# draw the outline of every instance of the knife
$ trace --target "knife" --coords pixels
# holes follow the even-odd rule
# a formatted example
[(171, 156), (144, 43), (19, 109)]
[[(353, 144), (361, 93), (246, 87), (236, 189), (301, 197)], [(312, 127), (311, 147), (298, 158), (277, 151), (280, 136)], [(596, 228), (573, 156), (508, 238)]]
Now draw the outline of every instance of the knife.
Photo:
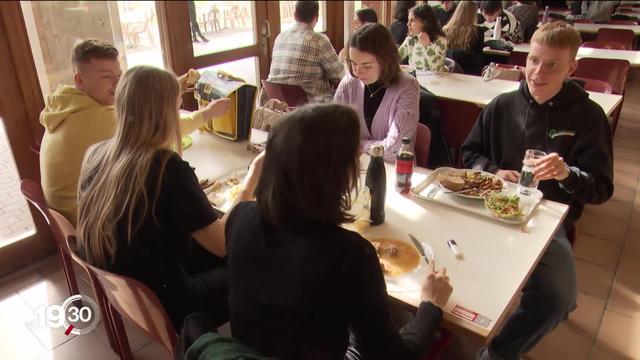
[[(431, 263), (430, 262), (429, 258), (426, 256), (423, 245), (419, 240), (412, 235), (410, 234), (408, 234), (412, 241), (414, 245), (427, 264)], [(433, 256), (433, 253), (430, 254)]]

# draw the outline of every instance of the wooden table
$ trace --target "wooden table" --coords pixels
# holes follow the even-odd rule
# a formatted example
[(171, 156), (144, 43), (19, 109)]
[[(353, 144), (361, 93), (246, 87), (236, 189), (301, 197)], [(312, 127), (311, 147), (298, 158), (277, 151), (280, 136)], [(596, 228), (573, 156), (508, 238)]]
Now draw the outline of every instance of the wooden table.
[[(401, 195), (394, 190), (394, 170), (392, 165), (386, 164), (388, 190), (386, 197), (386, 220), (382, 225), (363, 229), (362, 234), (371, 238), (387, 236), (409, 241), (408, 232), (432, 247), (438, 267), (446, 267), (455, 290), (444, 310), (444, 325), (456, 332), (468, 332), (488, 342), (504, 320), (516, 300), (521, 289), (560, 224), (568, 209), (565, 205), (544, 200), (527, 226), (527, 232), (523, 232), (519, 226), (506, 225), (486, 218), (460, 212), (451, 208), (408, 196)], [(255, 155), (246, 150), (246, 142), (232, 142), (208, 133), (192, 133), (193, 145), (184, 151), (183, 158), (191, 164), (200, 178), (221, 176), (247, 165)], [(426, 274), (424, 270), (400, 280), (391, 280), (386, 283), (390, 295), (412, 306), (420, 305), (419, 287)], [(447, 239), (455, 239), (464, 255), (464, 260), (456, 259), (445, 244)], [(415, 185), (424, 179), (429, 170), (416, 168), (413, 179)], [(465, 319), (463, 308), (479, 315), (476, 322)], [(361, 167), (366, 168), (369, 158), (365, 154), (361, 161)], [(264, 134), (257, 133), (258, 137), (264, 138)], [(251, 139), (257, 139), (255, 132)]]
[(598, 29), (602, 28), (621, 29), (628, 29), (634, 31), (636, 36), (640, 35), (640, 26), (634, 25), (625, 25), (603, 24), (576, 23), (575, 22), (574, 28), (580, 32), (587, 33), (597, 33)]
[[(421, 85), (437, 96), (444, 98), (471, 102), (481, 107), (485, 106), (498, 95), (518, 89), (519, 82), (496, 79), (485, 81), (482, 77), (470, 75), (453, 73), (436, 73), (429, 75), (419, 72), (417, 78)], [(618, 95), (593, 92), (588, 91), (589, 97), (601, 106), (608, 116), (622, 100), (622, 96)]]
[[(616, 50), (604, 49), (588, 48), (580, 47), (576, 56), (577, 59), (586, 57), (606, 59), (616, 59), (629, 61), (631, 67), (640, 67), (640, 51), (624, 50)], [(522, 43), (520, 44), (513, 44), (513, 52), (517, 52), (528, 53), (530, 50), (530, 43)], [(487, 47), (482, 51), (486, 54), (504, 56), (509, 56), (511, 52), (508, 51), (494, 50)]]

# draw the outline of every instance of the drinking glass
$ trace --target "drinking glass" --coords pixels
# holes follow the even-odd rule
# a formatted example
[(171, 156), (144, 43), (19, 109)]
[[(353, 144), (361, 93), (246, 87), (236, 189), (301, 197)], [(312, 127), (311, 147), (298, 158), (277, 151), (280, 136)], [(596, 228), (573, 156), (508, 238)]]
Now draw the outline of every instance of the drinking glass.
[(533, 171), (537, 160), (547, 155), (545, 152), (539, 150), (531, 149), (527, 149), (524, 157), (523, 164), (518, 185), (518, 190), (520, 194), (525, 195), (531, 195), (533, 190), (537, 189), (539, 181), (535, 179)]

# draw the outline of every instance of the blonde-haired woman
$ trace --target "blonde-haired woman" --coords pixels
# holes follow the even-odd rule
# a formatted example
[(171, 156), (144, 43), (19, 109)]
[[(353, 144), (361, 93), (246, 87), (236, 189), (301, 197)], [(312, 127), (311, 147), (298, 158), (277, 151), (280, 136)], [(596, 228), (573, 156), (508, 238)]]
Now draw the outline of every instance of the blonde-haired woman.
[[(115, 136), (90, 148), (85, 156), (79, 183), (79, 211), (77, 252), (92, 265), (137, 279), (150, 287), (160, 299), (176, 328), (181, 328), (184, 317), (191, 312), (208, 312), (217, 322), (226, 320), (226, 275), (222, 266), (197, 273), (188, 272), (185, 259), (190, 248), (199, 245), (219, 257), (225, 256), (224, 217), (219, 220), (199, 186), (198, 180), (189, 164), (180, 158), (180, 132), (178, 124), (180, 101), (178, 81), (172, 73), (154, 67), (138, 66), (127, 71), (116, 88), (115, 99), (117, 122)], [(242, 201), (251, 199), (260, 171), (262, 155), (252, 163), (237, 200)]]
[(447, 57), (452, 58), (464, 69), (465, 73), (479, 75), (484, 65), (483, 49), (485, 29), (476, 25), (478, 8), (475, 2), (469, 1), (463, 1), (458, 4), (452, 17), (448, 23), (442, 28), (447, 38), (448, 44)]

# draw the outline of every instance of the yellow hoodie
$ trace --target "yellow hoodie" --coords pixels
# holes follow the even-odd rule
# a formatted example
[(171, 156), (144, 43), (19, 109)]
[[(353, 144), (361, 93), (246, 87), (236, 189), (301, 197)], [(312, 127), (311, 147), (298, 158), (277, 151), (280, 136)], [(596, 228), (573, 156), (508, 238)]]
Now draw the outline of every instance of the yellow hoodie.
[[(91, 145), (110, 138), (114, 135), (116, 122), (114, 106), (102, 106), (85, 93), (71, 86), (62, 85), (57, 88), (55, 92), (47, 97), (45, 108), (40, 115), (40, 123), (45, 127), (45, 131), (40, 150), (40, 161), (41, 183), (48, 206), (64, 215), (74, 226), (77, 221), (77, 186), (84, 154)], [(204, 119), (201, 111), (197, 111), (187, 115), (181, 115), (181, 132), (185, 135), (194, 131), (204, 124)]]

